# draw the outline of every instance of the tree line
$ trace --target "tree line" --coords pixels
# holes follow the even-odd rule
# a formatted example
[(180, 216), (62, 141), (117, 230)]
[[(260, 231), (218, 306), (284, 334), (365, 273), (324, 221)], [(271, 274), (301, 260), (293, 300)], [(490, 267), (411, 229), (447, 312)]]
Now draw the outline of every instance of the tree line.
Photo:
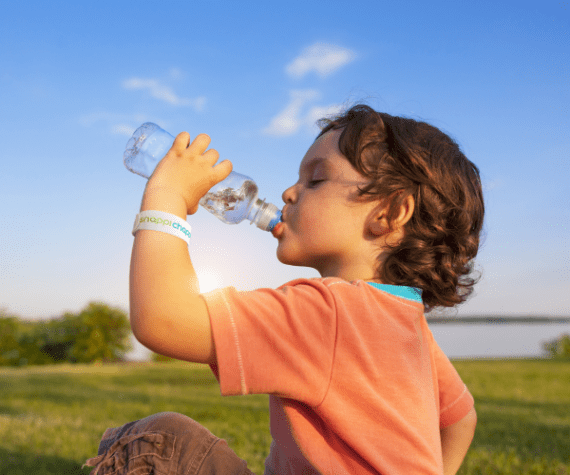
[[(131, 330), (127, 313), (119, 308), (115, 308), (99, 302), (91, 302), (77, 314), (67, 312), (63, 316), (47, 320), (24, 320), (0, 310), (0, 366), (18, 366), (69, 363), (117, 362), (124, 361), (127, 353), (132, 349), (131, 340)], [(546, 357), (570, 359), (570, 335), (564, 334), (542, 345)], [(168, 361), (172, 359), (153, 353), (150, 358), (154, 361)], [(454, 323), (458, 323), (461, 319), (455, 319)], [(497, 323), (495, 316), (493, 322)]]
[(0, 309), (0, 366), (18, 366), (66, 363), (115, 362), (124, 360), (127, 352), (132, 348), (130, 339), (131, 331), (127, 313), (118, 308), (114, 308), (102, 303), (92, 302), (77, 314), (67, 312), (63, 316), (46, 320), (23, 320), (16, 316), (9, 315)]

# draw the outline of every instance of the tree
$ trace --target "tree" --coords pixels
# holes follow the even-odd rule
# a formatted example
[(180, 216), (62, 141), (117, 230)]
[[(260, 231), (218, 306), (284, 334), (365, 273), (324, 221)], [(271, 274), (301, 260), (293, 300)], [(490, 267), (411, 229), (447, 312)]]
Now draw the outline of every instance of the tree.
[(75, 327), (74, 321), (77, 317), (69, 312), (60, 317), (45, 321), (36, 322), (34, 331), (29, 338), (35, 347), (39, 348), (40, 352), (44, 355), (50, 358), (52, 363), (65, 362), (70, 360), (69, 353), (75, 342), (77, 331)]
[(65, 362), (78, 363), (88, 363), (98, 361), (108, 362), (124, 360), (126, 352), (131, 349), (130, 334), (130, 326), (127, 315), (124, 311), (101, 303), (91, 302), (79, 314), (67, 313), (60, 317), (45, 321), (25, 321), (13, 316), (8, 316), (0, 308), (0, 366), (19, 366)]
[(69, 322), (74, 338), (73, 345), (67, 350), (70, 361), (81, 363), (100, 361), (108, 362), (124, 360), (126, 352), (131, 349), (130, 335), (131, 331), (129, 321), (126, 313), (118, 308), (113, 308), (101, 303), (92, 302), (74, 318), (70, 318)]
[(562, 334), (558, 338), (543, 343), (542, 345), (544, 350), (550, 358), (570, 358), (570, 334)]
[(20, 320), (17, 316), (8, 315), (2, 310), (0, 310), (0, 366), (24, 366), (30, 364), (45, 364), (54, 362), (50, 356), (42, 352), (40, 348), (37, 329), (37, 322), (27, 322)]
[(4, 366), (8, 365), (12, 366), (17, 364), (20, 358), (20, 354), (17, 336), (17, 318), (5, 316), (3, 312), (0, 316), (0, 366)]

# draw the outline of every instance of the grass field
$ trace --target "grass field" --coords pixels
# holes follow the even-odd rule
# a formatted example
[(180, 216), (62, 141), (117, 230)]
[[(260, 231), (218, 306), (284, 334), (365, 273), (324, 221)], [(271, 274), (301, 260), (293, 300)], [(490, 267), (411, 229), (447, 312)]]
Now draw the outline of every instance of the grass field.
[[(83, 365), (67, 365), (18, 369), (0, 369), (0, 475), (88, 474), (89, 468), (81, 469), (81, 464), (88, 458), (96, 455), (100, 438), (105, 429), (163, 411), (181, 412), (197, 420), (228, 442), (238, 455), (247, 460), (251, 469), (261, 475), (270, 440), (268, 425), (268, 396), (255, 396), (222, 398), (215, 380), (207, 368), (185, 363), (141, 364), (89, 366)], [(453, 362), (475, 397), (479, 422), (473, 444), (459, 473), (463, 474), (570, 475), (570, 362), (543, 360), (463, 360)]]

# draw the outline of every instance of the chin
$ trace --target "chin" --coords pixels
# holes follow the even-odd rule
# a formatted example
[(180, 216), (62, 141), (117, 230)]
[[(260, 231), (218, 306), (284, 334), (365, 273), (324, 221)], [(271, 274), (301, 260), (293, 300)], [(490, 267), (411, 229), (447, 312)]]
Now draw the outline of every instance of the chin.
[(277, 252), (277, 258), (279, 261), (280, 262), (287, 265), (295, 265), (291, 260), (286, 257), (288, 256), (286, 256), (281, 253)]
[(283, 251), (278, 248), (276, 253), (278, 261), (280, 262), (287, 265), (294, 266), (305, 266), (307, 265), (303, 263), (296, 259), (292, 256)]

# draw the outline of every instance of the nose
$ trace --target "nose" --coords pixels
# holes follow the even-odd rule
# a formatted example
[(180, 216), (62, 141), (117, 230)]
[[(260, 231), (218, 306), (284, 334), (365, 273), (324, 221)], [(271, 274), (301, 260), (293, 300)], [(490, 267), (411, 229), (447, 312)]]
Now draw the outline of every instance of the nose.
[(295, 189), (295, 185), (293, 185), (286, 189), (281, 196), (281, 200), (282, 199), (284, 203), (293, 203), (295, 199), (296, 194)]
[(286, 203), (293, 203), (296, 199), (296, 195), (295, 186), (297, 185), (293, 185), (288, 188), (282, 193), (282, 200)]

